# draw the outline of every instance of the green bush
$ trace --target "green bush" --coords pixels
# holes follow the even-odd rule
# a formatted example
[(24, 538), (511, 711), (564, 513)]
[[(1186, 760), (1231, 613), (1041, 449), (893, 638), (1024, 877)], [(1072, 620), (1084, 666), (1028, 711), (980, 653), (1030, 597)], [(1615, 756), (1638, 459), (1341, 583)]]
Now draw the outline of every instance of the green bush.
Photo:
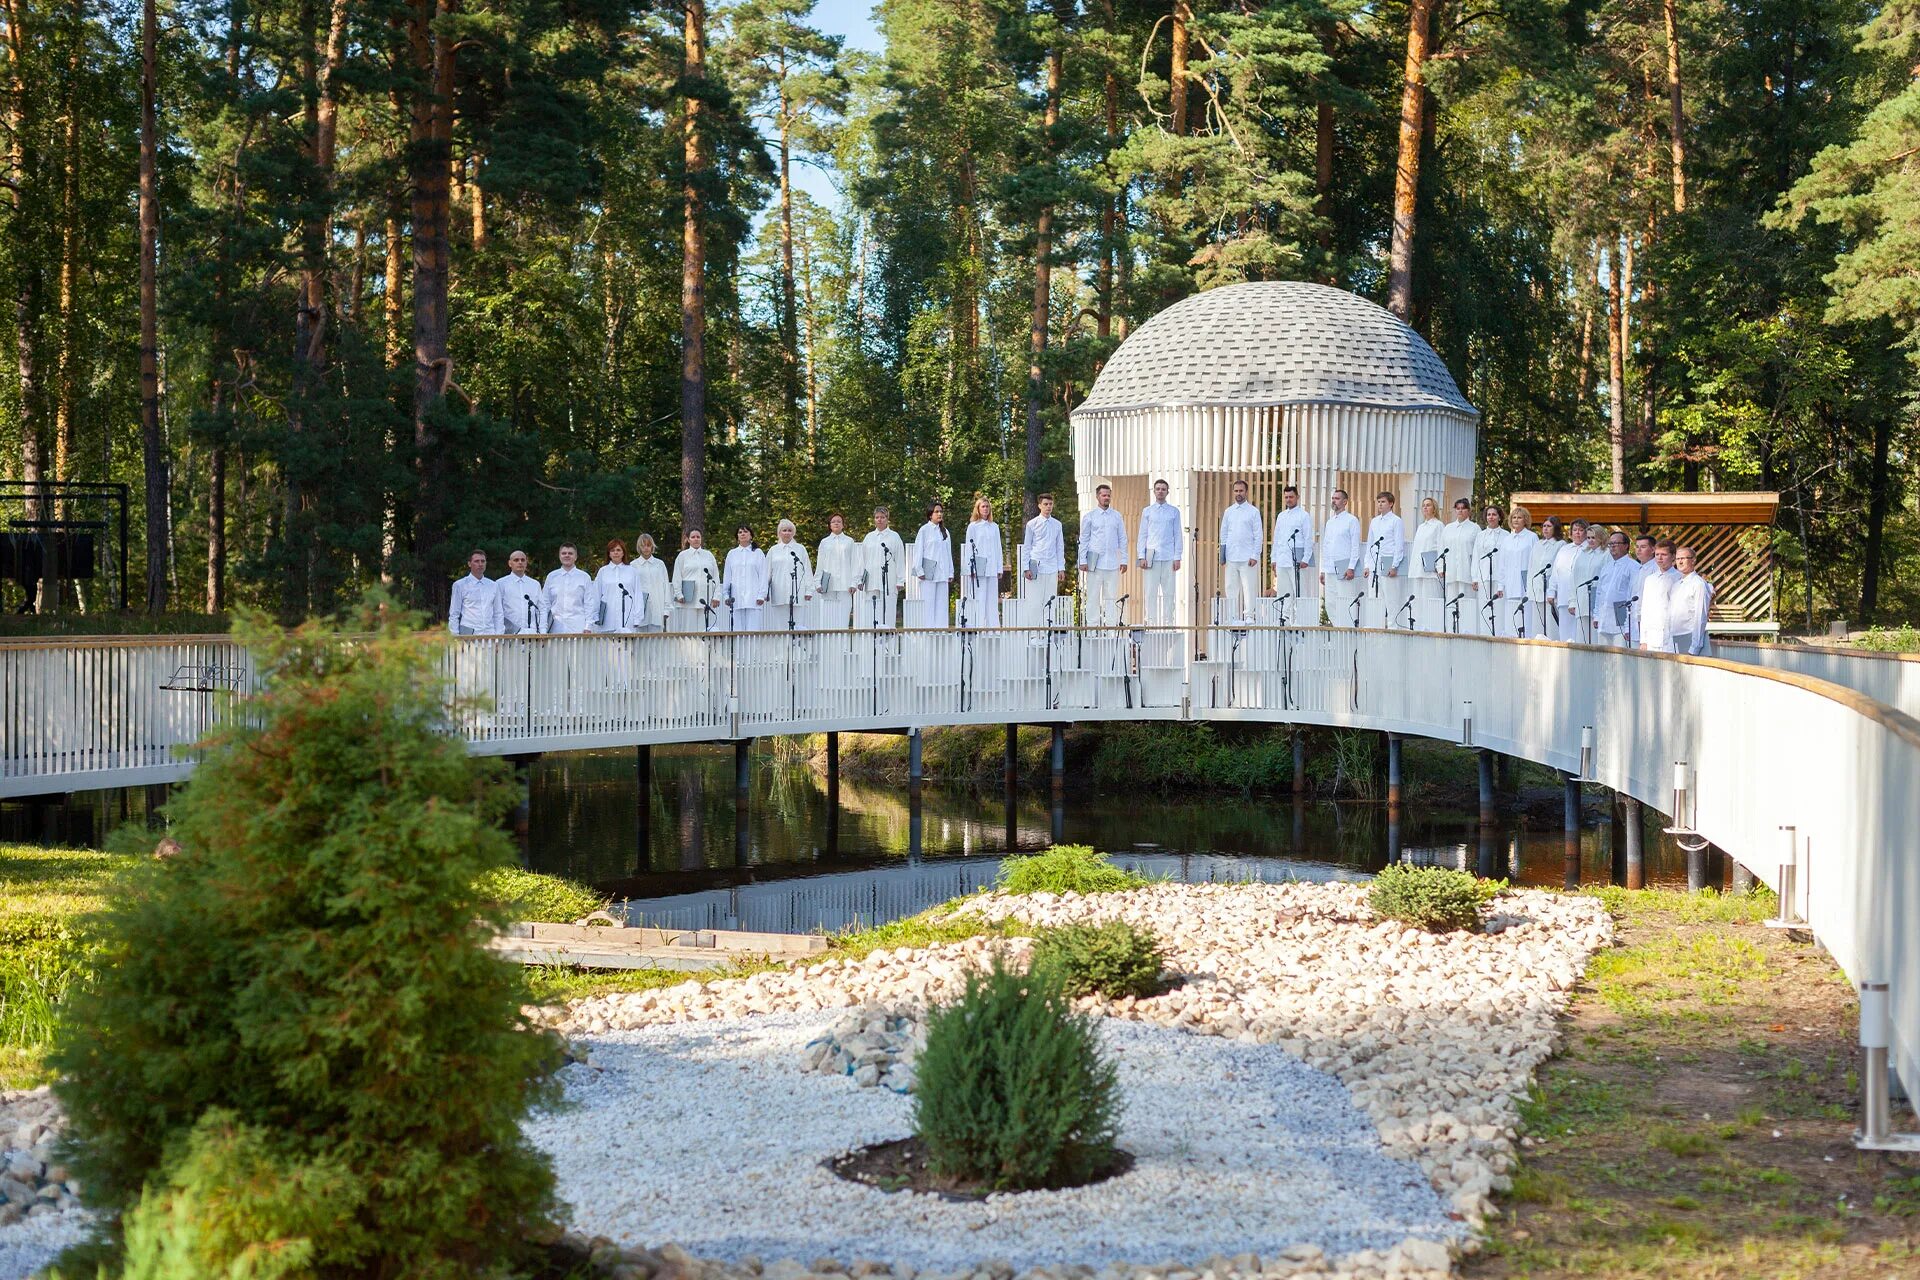
[(305, 1162), (286, 1156), (268, 1130), (240, 1125), (229, 1112), (208, 1111), (138, 1202), (128, 1211), (124, 1223), (125, 1254), (119, 1280), (308, 1280), (322, 1273), (316, 1239), (339, 1240), (349, 1232), (360, 1202), (358, 1179), (339, 1161)]
[(483, 872), (476, 882), (476, 891), (487, 901), (498, 903), (506, 916), (512, 921), (551, 923), (570, 923), (608, 905), (608, 899), (587, 887), (562, 877), (528, 871), (518, 867), (496, 867)]
[(1043, 973), (1017, 974), (997, 964), (990, 971), (971, 975), (959, 1000), (930, 1010), (926, 1044), (916, 1061), (915, 1126), (932, 1174), (972, 1189), (1014, 1190), (1073, 1185), (1090, 1180), (1114, 1163), (1118, 1104), (1115, 1068), (1099, 1043), (1095, 1019), (1074, 1014), (1063, 990)]
[(95, 976), (69, 999), (52, 1059), (71, 1124), (66, 1156), (96, 1208), (126, 1213), (148, 1192), (165, 1195), (169, 1159), (214, 1110), (269, 1142), (278, 1168), (353, 1170), (357, 1188), (350, 1214), (320, 1222), (311, 1239), (317, 1266), (328, 1273), (435, 1279), (476, 1274), (508, 1257), (555, 1213), (551, 1168), (520, 1131), (528, 1105), (555, 1098), (559, 1042), (524, 1021), (525, 977), (485, 945), (504, 920), (474, 886), (483, 871), (510, 863), (513, 847), (500, 822), (513, 800), (503, 763), (472, 758), (443, 725), (442, 640), (414, 631), (416, 618), (369, 612), (351, 634), (314, 622), (288, 633), (246, 624), (264, 686), (212, 732), (192, 781), (168, 805), (176, 855), (134, 865), (91, 932), (102, 945)]
[(1480, 880), (1470, 873), (1439, 867), (1393, 864), (1380, 871), (1372, 882), (1369, 901), (1374, 912), (1382, 918), (1401, 921), (1412, 926), (1433, 931), (1471, 929), (1479, 925), (1479, 908), (1494, 897), (1504, 882)]
[(1032, 966), (1047, 973), (1070, 997), (1098, 993), (1114, 998), (1147, 996), (1159, 989), (1165, 960), (1155, 935), (1121, 920), (1096, 924), (1072, 924), (1044, 931), (1037, 942)]
[(1105, 856), (1083, 845), (1056, 845), (1037, 855), (1007, 858), (1003, 861), (997, 879), (998, 888), (1010, 893), (1090, 893), (1120, 891), (1143, 887), (1152, 882), (1143, 877), (1112, 865)]

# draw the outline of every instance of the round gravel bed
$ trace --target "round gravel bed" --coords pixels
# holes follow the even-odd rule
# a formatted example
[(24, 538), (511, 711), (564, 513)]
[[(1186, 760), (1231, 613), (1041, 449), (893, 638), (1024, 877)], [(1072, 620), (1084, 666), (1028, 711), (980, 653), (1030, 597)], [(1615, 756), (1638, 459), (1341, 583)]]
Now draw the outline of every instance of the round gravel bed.
[(65, 1213), (26, 1219), (0, 1229), (0, 1280), (23, 1280), (49, 1265), (65, 1249), (82, 1241), (92, 1224), (92, 1215), (81, 1211), (70, 1211)]
[(840, 1016), (826, 1012), (774, 1014), (604, 1033), (589, 1039), (590, 1060), (564, 1070), (568, 1106), (532, 1118), (527, 1131), (552, 1155), (575, 1230), (638, 1246), (674, 1240), (696, 1256), (735, 1262), (745, 1259), (871, 1258), (920, 1268), (953, 1269), (991, 1258), (1019, 1269), (1059, 1264), (1150, 1263), (1317, 1245), (1329, 1256), (1393, 1247), (1409, 1237), (1457, 1241), (1466, 1232), (1416, 1163), (1385, 1155), (1374, 1125), (1337, 1080), (1274, 1048), (1107, 1018), (1100, 1029), (1118, 1063), (1123, 1102), (1119, 1143), (1137, 1159), (1131, 1172), (1085, 1188), (994, 1196), (971, 1204), (911, 1193), (887, 1193), (841, 1180), (821, 1164), (830, 1155), (911, 1132), (910, 1098), (799, 1069), (803, 1048)]

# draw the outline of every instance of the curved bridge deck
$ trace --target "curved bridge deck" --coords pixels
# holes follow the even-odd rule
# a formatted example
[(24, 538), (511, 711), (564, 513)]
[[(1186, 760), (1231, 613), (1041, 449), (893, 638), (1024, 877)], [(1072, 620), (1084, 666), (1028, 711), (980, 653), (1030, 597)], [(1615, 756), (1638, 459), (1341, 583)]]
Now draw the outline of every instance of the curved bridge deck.
[[(1754, 646), (1727, 646), (1705, 659), (1562, 644), (1411, 632), (1308, 628), (1137, 628), (472, 638), (450, 645), (446, 662), (460, 696), (451, 725), (481, 754), (509, 754), (938, 725), (1156, 719), (1231, 720), (1341, 726), (1463, 742), (1570, 771), (1579, 769), (1583, 729), (1594, 731), (1590, 780), (1669, 812), (1676, 761), (1689, 766), (1689, 825), (1777, 889), (1783, 860), (1798, 860), (1800, 914), (1852, 979), (1891, 982), (1896, 1065), (1905, 1081), (1920, 1085), (1920, 722), (1878, 696), (1907, 705), (1920, 664)], [(0, 797), (174, 781), (191, 770), (187, 749), (212, 721), (225, 692), (244, 692), (254, 679), (247, 654), (225, 637), (0, 642)]]

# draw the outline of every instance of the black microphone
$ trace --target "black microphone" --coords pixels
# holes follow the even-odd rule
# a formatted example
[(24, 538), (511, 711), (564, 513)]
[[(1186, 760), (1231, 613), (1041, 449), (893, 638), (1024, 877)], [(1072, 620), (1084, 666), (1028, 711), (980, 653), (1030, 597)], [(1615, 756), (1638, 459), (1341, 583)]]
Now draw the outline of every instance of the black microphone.
[(630, 594), (624, 583), (616, 583), (622, 595), (622, 603), (620, 619), (620, 628), (624, 631)]
[(1459, 634), (1459, 626), (1460, 604), (1467, 593), (1463, 590), (1447, 603), (1447, 609), (1451, 612), (1452, 630), (1454, 634)]
[(1385, 535), (1381, 535), (1373, 540), (1369, 547), (1373, 560), (1372, 575), (1372, 591), (1377, 600), (1379, 594), (1380, 564), (1379, 549)]
[(1414, 601), (1410, 596), (1403, 604), (1400, 611), (1406, 615), (1406, 629), (1410, 631), (1414, 629)]
[(1351, 602), (1352, 622), (1352, 626), (1357, 629), (1360, 624), (1360, 617), (1362, 601), (1360, 597), (1356, 595)]

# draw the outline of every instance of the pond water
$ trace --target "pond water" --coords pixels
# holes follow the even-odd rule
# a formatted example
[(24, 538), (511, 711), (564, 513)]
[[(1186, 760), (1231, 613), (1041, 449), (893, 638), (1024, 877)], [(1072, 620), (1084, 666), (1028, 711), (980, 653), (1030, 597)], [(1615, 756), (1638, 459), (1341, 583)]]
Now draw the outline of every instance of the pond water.
[[(1396, 858), (1456, 867), (1525, 884), (1562, 885), (1566, 863), (1557, 794), (1530, 807), (1554, 819), (1505, 816), (1493, 830), (1481, 831), (1473, 813), (1408, 807), (1394, 824), (1381, 805), (1343, 805), (1227, 793), (1147, 795), (1073, 786), (1056, 805), (1045, 786), (1022, 788), (1011, 802), (998, 790), (928, 782), (915, 799), (904, 786), (842, 778), (836, 810), (822, 773), (764, 749), (753, 756), (745, 806), (735, 804), (733, 749), (725, 746), (654, 748), (644, 809), (633, 750), (547, 755), (526, 767), (527, 805), (517, 824), (527, 865), (587, 882), (617, 898), (636, 924), (799, 932), (885, 922), (992, 883), (1002, 857), (1062, 842), (1090, 845), (1147, 874), (1187, 881), (1364, 878)], [(57, 803), (0, 803), (0, 839), (94, 846), (121, 823), (144, 820), (165, 793), (142, 789), (77, 794)], [(1659, 834), (1660, 816), (1648, 810), (1643, 844), (1649, 885), (1685, 886), (1685, 857)], [(1591, 812), (1581, 834), (1579, 876), (1584, 883), (1606, 883), (1612, 856), (1610, 826)]]

